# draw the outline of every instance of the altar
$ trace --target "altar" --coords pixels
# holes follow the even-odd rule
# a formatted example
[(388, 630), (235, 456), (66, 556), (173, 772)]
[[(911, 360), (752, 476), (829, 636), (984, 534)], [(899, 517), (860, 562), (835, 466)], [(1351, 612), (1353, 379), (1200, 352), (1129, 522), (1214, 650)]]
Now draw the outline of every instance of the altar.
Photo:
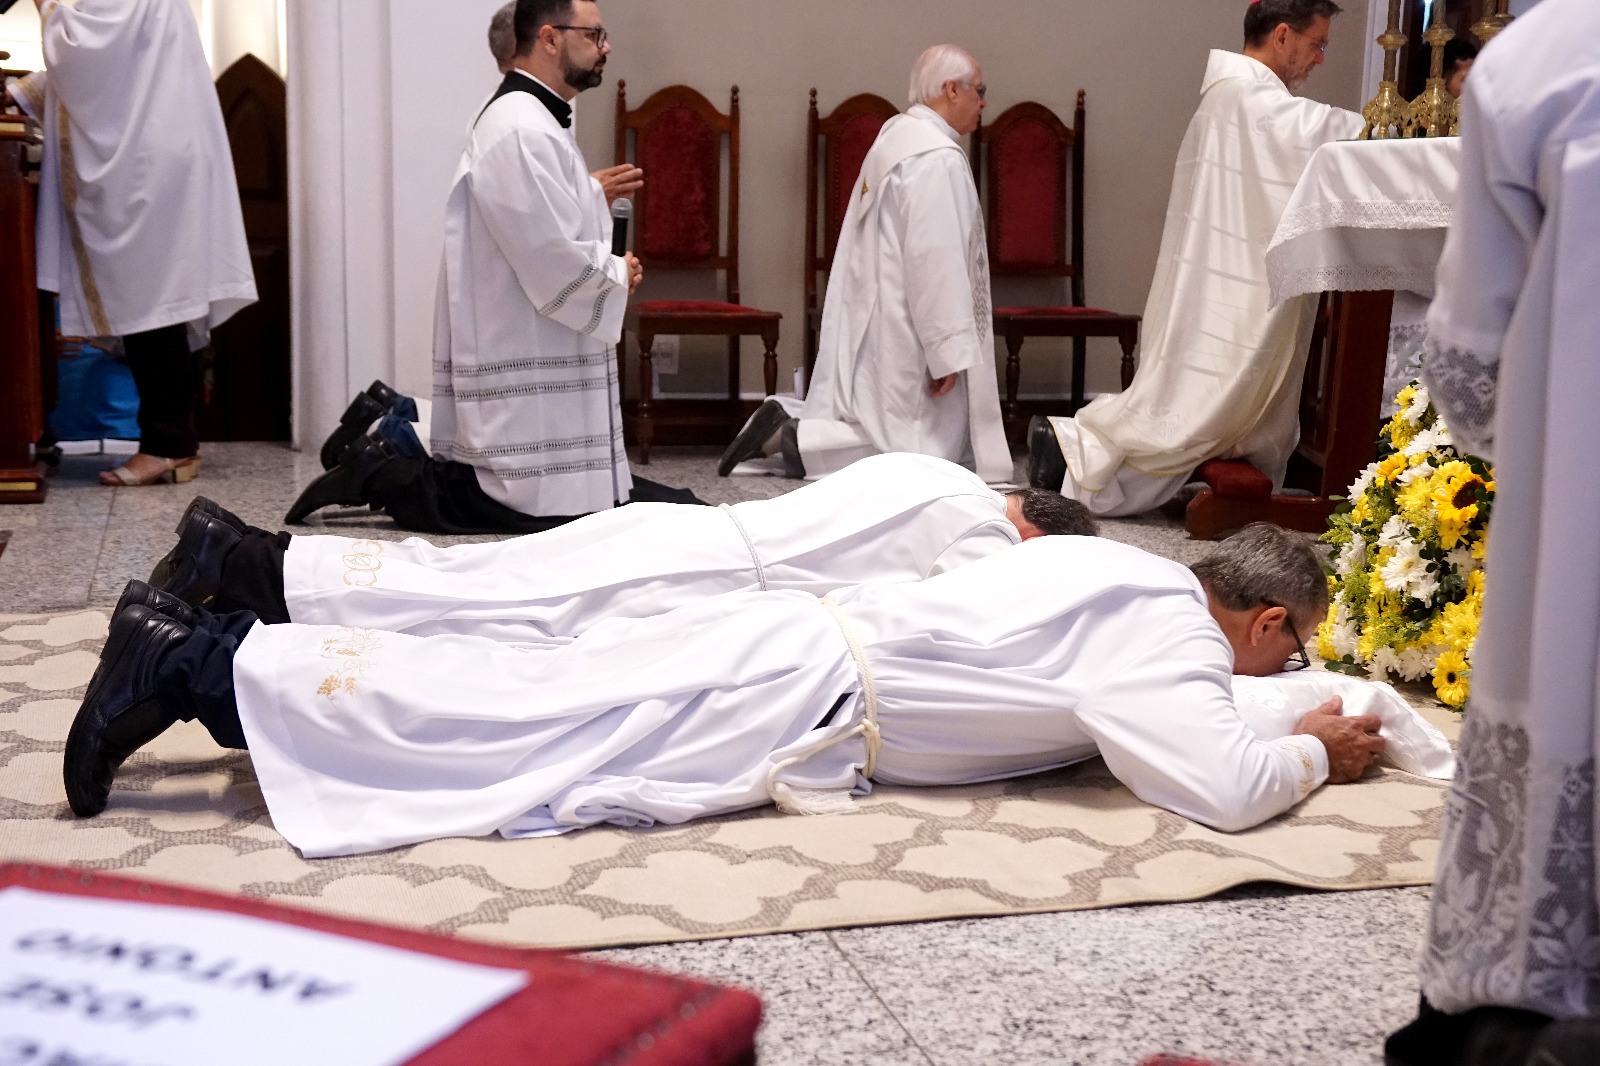
[(1311, 532), (1322, 532), (1337, 502), (1376, 454), (1375, 443), (1384, 405), (1415, 373), (1434, 276), (1450, 222), (1461, 157), (1458, 137), (1335, 142), (1322, 146), (1312, 157), (1290, 199), (1265, 257), (1272, 304), (1317, 293), (1322, 296), (1302, 386), (1300, 409), (1301, 435), (1289, 481), (1311, 495), (1231, 494), (1227, 478), (1207, 477), (1213, 484), (1190, 503), (1185, 522), (1192, 537), (1205, 540), (1255, 520)]

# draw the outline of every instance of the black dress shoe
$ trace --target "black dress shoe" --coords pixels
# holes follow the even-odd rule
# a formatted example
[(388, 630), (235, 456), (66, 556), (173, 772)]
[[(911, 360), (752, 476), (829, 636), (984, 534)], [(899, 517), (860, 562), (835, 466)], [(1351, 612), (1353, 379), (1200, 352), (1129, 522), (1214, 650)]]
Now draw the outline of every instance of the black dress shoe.
[(363, 489), (368, 478), (381, 466), (395, 457), (394, 452), (385, 442), (370, 436), (362, 436), (349, 446), (341, 457), (339, 464), (318, 477), (304, 490), (285, 517), (286, 524), (298, 524), (308, 515), (323, 507), (336, 505), (356, 506), (371, 502), (364, 498)]
[(1046, 416), (1034, 416), (1030, 421), (1028, 429), (1028, 449), (1027, 476), (1030, 487), (1061, 491), (1066, 473), (1066, 463), (1053, 427)]
[(191, 631), (183, 624), (135, 603), (114, 618), (101, 660), (67, 737), (63, 766), (63, 780), (71, 810), (80, 817), (94, 816), (104, 810), (116, 770), (128, 756), (163, 733), (178, 717), (162, 708), (153, 695), (157, 669), (164, 654), (184, 641)]
[(174, 531), (179, 536), (196, 512), (205, 513), (225, 523), (241, 533), (246, 532), (250, 527), (246, 522), (214, 501), (202, 495), (197, 495), (190, 502)]
[(136, 579), (132, 579), (127, 584), (112, 614), (113, 620), (130, 606), (142, 606), (190, 627), (194, 624), (195, 612), (189, 605), (172, 595)]
[(205, 507), (191, 504), (178, 528), (179, 543), (154, 567), (148, 582), (150, 586), (179, 599), (193, 607), (204, 607), (214, 600), (221, 585), (223, 564), (228, 554), (242, 540), (242, 532), (227, 520), (240, 521), (226, 512), (220, 517)]
[(717, 469), (718, 476), (727, 477), (738, 463), (763, 456), (764, 444), (791, 419), (781, 404), (775, 398), (767, 398), (751, 417), (722, 454)]
[(366, 435), (375, 421), (389, 412), (400, 395), (380, 380), (375, 380), (366, 390), (356, 396), (341, 417), (340, 423), (325, 441), (320, 450), (320, 460), (324, 470), (330, 470), (339, 464), (345, 450), (360, 437)]

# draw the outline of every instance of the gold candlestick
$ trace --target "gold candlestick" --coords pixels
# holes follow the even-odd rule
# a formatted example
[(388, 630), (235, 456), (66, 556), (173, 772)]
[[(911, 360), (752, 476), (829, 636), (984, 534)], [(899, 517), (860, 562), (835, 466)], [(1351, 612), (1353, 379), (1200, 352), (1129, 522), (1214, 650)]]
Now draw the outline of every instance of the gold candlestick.
[(1445, 45), (1456, 36), (1445, 24), (1445, 4), (1439, 1), (1433, 8), (1434, 17), (1432, 25), (1423, 36), (1431, 48), (1430, 76), (1423, 92), (1410, 104), (1409, 118), (1409, 135), (1431, 137), (1453, 135), (1458, 132), (1458, 102), (1448, 92), (1443, 70)]
[(1408, 40), (1399, 30), (1400, 0), (1390, 0), (1387, 28), (1376, 40), (1385, 52), (1383, 78), (1378, 93), (1361, 111), (1366, 124), (1359, 138), (1364, 139), (1382, 139), (1403, 136), (1408, 122), (1408, 105), (1399, 92), (1397, 81), (1399, 50)]
[(1477, 38), (1481, 46), (1485, 45), (1516, 17), (1508, 13), (1509, 0), (1496, 0), (1495, 11), (1491, 13), (1487, 8), (1479, 21), (1470, 28), (1470, 32)]

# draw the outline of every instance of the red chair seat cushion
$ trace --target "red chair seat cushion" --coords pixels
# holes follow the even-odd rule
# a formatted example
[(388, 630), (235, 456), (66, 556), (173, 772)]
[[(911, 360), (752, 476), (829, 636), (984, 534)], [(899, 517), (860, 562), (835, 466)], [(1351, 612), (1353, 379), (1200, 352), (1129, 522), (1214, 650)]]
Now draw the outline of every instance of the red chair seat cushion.
[(1020, 306), (995, 308), (993, 314), (998, 317), (1031, 317), (1069, 315), (1108, 315), (1116, 317), (1126, 317), (1117, 313), (1095, 308), (1070, 306)]
[(775, 313), (730, 303), (713, 301), (652, 300), (634, 304), (633, 308), (639, 315), (666, 315), (677, 314), (700, 315), (758, 316), (770, 315)]
[(1272, 483), (1268, 476), (1247, 462), (1232, 460), (1213, 459), (1202, 464), (1196, 472), (1198, 477), (1209, 485), (1217, 496), (1246, 499), (1269, 499), (1272, 494)]

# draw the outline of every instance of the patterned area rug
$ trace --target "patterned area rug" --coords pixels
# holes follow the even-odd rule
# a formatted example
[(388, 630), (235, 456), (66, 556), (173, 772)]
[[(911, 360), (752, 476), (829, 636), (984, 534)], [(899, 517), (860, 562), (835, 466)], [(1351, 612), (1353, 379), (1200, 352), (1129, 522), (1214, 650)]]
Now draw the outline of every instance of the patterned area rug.
[(1266, 880), (1320, 889), (1366, 889), (1431, 883), (1446, 785), (1390, 770), (1376, 771), (1359, 784), (1324, 788), (1290, 814), (1246, 834), (1220, 834), (1139, 801), (1096, 760), (1062, 771), (988, 785), (933, 789), (879, 788), (853, 816), (799, 819), (767, 809), (652, 831), (597, 828), (541, 840), (450, 839), (354, 858), (303, 860), (274, 830), (246, 754), (220, 751), (197, 724), (179, 725), (123, 767), (108, 811), (92, 820), (73, 819), (63, 797), (59, 767), (66, 733), (107, 631), (106, 611), (0, 618), (0, 859), (79, 866), (271, 899), (373, 920), (513, 944), (576, 948), (698, 939), (956, 917), (1066, 910), (1200, 898), (1245, 882)]

